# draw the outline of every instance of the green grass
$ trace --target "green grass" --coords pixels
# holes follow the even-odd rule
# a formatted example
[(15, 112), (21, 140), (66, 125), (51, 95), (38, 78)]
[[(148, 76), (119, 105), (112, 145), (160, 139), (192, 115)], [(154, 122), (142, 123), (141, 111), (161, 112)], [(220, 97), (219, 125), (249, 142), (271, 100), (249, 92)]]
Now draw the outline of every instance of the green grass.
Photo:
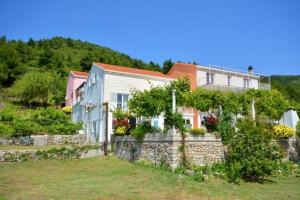
[(204, 183), (199, 183), (192, 181), (187, 178), (163, 169), (139, 164), (134, 164), (111, 157), (102, 157), (98, 158), (84, 159), (79, 160), (22, 162), (20, 163), (0, 163), (0, 199), (29, 199), (33, 200), (38, 199), (299, 199), (300, 195), (300, 178), (290, 177), (285, 177), (271, 178), (272, 181), (264, 184), (254, 183), (241, 183), (241, 185), (230, 184), (222, 180), (215, 179)]

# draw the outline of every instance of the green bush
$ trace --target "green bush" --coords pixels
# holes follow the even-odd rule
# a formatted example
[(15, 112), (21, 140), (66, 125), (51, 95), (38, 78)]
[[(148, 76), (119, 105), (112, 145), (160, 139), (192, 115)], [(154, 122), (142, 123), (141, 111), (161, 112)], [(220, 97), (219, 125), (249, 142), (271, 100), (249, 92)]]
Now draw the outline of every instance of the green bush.
[(49, 125), (62, 123), (62, 124), (70, 121), (70, 117), (61, 110), (60, 110), (53, 108), (48, 108), (46, 109), (39, 109), (33, 112), (31, 118), (32, 121), (45, 126), (49, 126)]
[(235, 131), (234, 128), (232, 114), (225, 111), (221, 115), (219, 123), (217, 125), (217, 131), (221, 134), (222, 140), (226, 145), (233, 136)]
[(204, 136), (205, 132), (206, 131), (202, 128), (193, 128), (189, 130), (190, 133), (194, 135), (197, 135)]
[(150, 133), (152, 133), (160, 131), (159, 129), (152, 127), (150, 122), (146, 121), (141, 124), (137, 125), (131, 132), (131, 133), (135, 138), (139, 139), (143, 139), (145, 134)]
[(0, 137), (7, 138), (11, 137), (13, 135), (14, 131), (12, 127), (6, 124), (2, 123), (0, 123)]
[(48, 131), (50, 134), (57, 135), (55, 134), (69, 135), (76, 134), (78, 130), (80, 130), (82, 128), (82, 124), (80, 123), (75, 123), (69, 122), (65, 124), (54, 124), (49, 127)]
[(273, 171), (277, 168), (282, 158), (282, 154), (280, 151), (279, 146), (272, 141), (272, 136), (270, 128), (266, 125), (257, 121), (253, 121), (245, 119), (239, 122), (237, 126), (238, 130), (230, 142), (227, 147), (228, 151), (227, 159), (229, 179), (234, 182), (237, 182), (240, 177), (247, 180), (262, 180), (266, 176), (271, 175)]
[(14, 130), (14, 134), (11, 136), (16, 137), (27, 136), (31, 135), (40, 134), (42, 132), (44, 132), (43, 127), (42, 127), (36, 123), (26, 120), (16, 119), (18, 120), (14, 120), (12, 124)]
[(9, 121), (7, 122), (13, 121), (14, 117), (15, 119), (15, 115), (14, 111), (15, 111), (13, 107), (9, 105), (5, 105), (5, 106), (0, 112), (0, 121)]

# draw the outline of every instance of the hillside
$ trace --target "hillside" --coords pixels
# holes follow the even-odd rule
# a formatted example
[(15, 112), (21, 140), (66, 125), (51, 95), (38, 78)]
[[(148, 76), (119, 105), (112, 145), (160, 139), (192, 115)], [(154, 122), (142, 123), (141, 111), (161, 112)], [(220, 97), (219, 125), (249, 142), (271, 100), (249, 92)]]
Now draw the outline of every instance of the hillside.
[(295, 108), (297, 108), (299, 114), (300, 108), (300, 75), (296, 75), (290, 76), (292, 75), (287, 76), (279, 75), (274, 75), (272, 76), (271, 77), (271, 84), (273, 89), (276, 89), (282, 92), (287, 98), (291, 100)]
[(8, 87), (18, 78), (25, 73), (33, 69), (38, 69), (58, 72), (62, 77), (66, 76), (70, 70), (76, 70), (89, 71), (92, 62), (101, 62), (138, 68), (160, 71), (161, 70), (160, 66), (151, 62), (148, 64), (140, 60), (132, 58), (128, 55), (113, 50), (109, 48), (82, 41), (69, 38), (55, 37), (50, 39), (36, 40), (30, 39), (27, 42), (19, 40), (6, 40), (5, 36), (0, 37), (0, 80), (1, 86)]

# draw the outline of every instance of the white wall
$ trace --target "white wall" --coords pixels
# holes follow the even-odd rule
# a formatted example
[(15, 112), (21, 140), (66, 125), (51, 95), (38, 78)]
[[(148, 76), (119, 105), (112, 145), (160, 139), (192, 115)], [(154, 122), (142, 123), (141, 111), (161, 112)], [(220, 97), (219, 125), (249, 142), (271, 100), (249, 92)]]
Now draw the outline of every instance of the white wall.
[(224, 71), (212, 70), (209, 71), (209, 70), (198, 68), (197, 73), (197, 83), (199, 87), (207, 85), (206, 76), (206, 74), (207, 72), (214, 73), (214, 85), (221, 86), (228, 86), (228, 80), (227, 82), (228, 76), (231, 76), (231, 87), (245, 88), (244, 87), (244, 78), (248, 78), (249, 77), (250, 80), (249, 85), (250, 88), (254, 88), (257, 89), (258, 87), (258, 78), (251, 76), (247, 76), (249, 75), (247, 74), (237, 74)]
[[(104, 81), (104, 102), (108, 102), (109, 104), (110, 109), (115, 109), (114, 102), (111, 101), (112, 93), (122, 93), (129, 94), (129, 98), (130, 98), (130, 94), (132, 90), (132, 89), (143, 90), (149, 90), (151, 87), (151, 85), (156, 86), (164, 86), (174, 80), (172, 79), (166, 79), (158, 77), (156, 78), (146, 76), (136, 75), (125, 74), (112, 72), (105, 72)], [(110, 112), (109, 117), (109, 125), (108, 129), (109, 135), (113, 133), (112, 126), (112, 115)], [(162, 123), (163, 118), (160, 117), (159, 123), (163, 128), (163, 121)]]

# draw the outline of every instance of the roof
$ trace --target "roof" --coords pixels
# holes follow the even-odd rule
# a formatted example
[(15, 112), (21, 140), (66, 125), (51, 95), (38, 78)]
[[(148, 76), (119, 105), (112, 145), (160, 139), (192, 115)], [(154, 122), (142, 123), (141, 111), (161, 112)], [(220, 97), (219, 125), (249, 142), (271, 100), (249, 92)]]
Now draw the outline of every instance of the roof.
[(99, 67), (106, 71), (118, 72), (130, 74), (134, 74), (146, 76), (150, 76), (163, 78), (167, 78), (172, 79), (172, 77), (170, 76), (157, 71), (153, 71), (141, 69), (134, 68), (121, 66), (107, 64), (101, 63), (92, 63), (95, 65), (98, 67)]
[(72, 71), (71, 72), (72, 74), (76, 76), (85, 77), (87, 78), (88, 77), (88, 73), (86, 72)]

